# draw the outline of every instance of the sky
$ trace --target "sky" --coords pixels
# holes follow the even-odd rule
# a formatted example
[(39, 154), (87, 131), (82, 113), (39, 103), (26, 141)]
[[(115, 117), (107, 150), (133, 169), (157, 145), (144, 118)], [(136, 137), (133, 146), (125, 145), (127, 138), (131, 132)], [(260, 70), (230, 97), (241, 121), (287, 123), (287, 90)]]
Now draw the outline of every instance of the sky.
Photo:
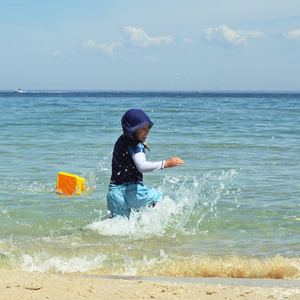
[(300, 91), (300, 0), (294, 0), (110, 0), (0, 0), (0, 90), (13, 90), (19, 88), (26, 90), (133, 90), (236, 91)]

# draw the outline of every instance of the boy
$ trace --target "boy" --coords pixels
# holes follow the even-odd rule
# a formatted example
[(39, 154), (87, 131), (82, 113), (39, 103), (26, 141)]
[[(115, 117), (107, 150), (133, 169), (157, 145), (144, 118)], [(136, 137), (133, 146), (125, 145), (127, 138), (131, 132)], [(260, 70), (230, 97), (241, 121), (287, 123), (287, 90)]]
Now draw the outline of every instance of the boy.
[(150, 189), (143, 185), (143, 173), (160, 170), (171, 167), (180, 166), (185, 162), (177, 157), (165, 161), (151, 162), (147, 162), (145, 154), (145, 148), (149, 150), (146, 141), (147, 136), (153, 124), (144, 111), (137, 109), (131, 109), (124, 114), (121, 121), (123, 130), (123, 134), (118, 139), (114, 147), (112, 162), (112, 174), (107, 197), (107, 205), (112, 217), (121, 216), (129, 217), (130, 213), (132, 209), (138, 210), (143, 207), (151, 205), (154, 206), (163, 196), (161, 193), (153, 189)]

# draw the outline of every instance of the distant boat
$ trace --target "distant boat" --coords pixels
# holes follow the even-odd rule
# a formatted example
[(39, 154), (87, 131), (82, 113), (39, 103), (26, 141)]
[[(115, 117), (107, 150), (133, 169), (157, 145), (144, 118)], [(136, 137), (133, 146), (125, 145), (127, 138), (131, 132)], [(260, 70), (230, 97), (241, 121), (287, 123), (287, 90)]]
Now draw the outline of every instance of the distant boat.
[(14, 91), (14, 92), (19, 93), (23, 93), (23, 90), (21, 89), (17, 89), (15, 90)]

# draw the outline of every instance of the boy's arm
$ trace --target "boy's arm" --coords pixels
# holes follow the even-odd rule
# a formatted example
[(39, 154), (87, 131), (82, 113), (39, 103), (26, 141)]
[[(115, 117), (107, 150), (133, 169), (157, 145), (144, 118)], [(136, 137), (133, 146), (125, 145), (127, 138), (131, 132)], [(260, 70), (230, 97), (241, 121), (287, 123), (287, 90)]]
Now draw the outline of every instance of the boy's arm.
[(182, 165), (184, 162), (184, 161), (177, 157), (173, 158), (172, 158), (166, 161), (165, 160), (164, 168), (168, 168)]
[(138, 152), (140, 153), (136, 153), (133, 157), (134, 162), (139, 171), (143, 173), (147, 172), (151, 172), (159, 170), (161, 170), (164, 168), (168, 168), (182, 165), (185, 162), (178, 157), (172, 158), (166, 161), (150, 162), (146, 161), (146, 156), (144, 152)]
[(144, 152), (138, 152), (140, 153), (136, 153), (133, 157), (133, 160), (135, 164), (139, 171), (143, 173), (147, 172), (151, 172), (163, 169), (165, 164), (165, 161), (152, 162), (148, 162), (146, 159), (146, 156)]

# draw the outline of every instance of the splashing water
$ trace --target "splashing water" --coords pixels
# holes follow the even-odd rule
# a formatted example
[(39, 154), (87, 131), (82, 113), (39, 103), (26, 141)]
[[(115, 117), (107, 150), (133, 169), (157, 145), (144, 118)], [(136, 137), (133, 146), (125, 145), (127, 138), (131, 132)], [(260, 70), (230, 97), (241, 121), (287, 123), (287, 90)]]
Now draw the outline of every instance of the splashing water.
[(119, 217), (112, 219), (107, 219), (103, 220), (102, 211), (100, 218), (85, 228), (97, 231), (100, 235), (131, 235), (139, 238), (143, 237), (148, 238), (150, 234), (159, 236), (179, 232), (189, 234), (194, 234), (200, 230), (200, 225), (204, 219), (215, 217), (218, 213), (217, 204), (222, 195), (230, 196), (230, 184), (236, 174), (235, 170), (231, 170), (227, 172), (223, 171), (220, 175), (211, 172), (205, 175), (200, 179), (194, 176), (170, 177), (166, 176), (162, 184), (158, 190), (166, 196), (153, 207), (146, 208), (141, 211), (133, 211), (128, 219), (125, 217)]

